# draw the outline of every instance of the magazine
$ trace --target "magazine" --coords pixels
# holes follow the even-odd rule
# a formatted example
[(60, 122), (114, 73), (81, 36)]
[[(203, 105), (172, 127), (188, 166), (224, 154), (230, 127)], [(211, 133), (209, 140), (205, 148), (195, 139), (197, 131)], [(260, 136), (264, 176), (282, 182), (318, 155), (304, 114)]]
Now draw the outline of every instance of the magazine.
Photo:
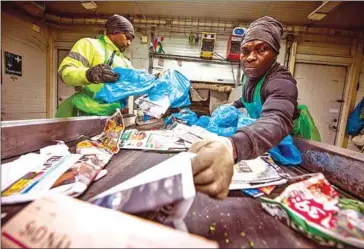
[(127, 149), (155, 150), (158, 151), (183, 150), (187, 150), (186, 145), (182, 142), (177, 141), (175, 132), (170, 130), (159, 130), (143, 131), (139, 131), (135, 129), (131, 129), (125, 131), (122, 135), (120, 141), (120, 148)]
[(198, 236), (179, 231), (147, 220), (112, 210), (101, 208), (95, 205), (62, 195), (54, 194), (39, 199), (30, 204), (21, 211), (2, 227), (2, 248), (148, 248), (218, 248), (217, 243)]
[(241, 189), (250, 189), (264, 187), (264, 186), (279, 185), (287, 183), (286, 175), (280, 170), (278, 165), (274, 164), (274, 162), (270, 160), (265, 156), (250, 160), (243, 160), (234, 165), (234, 174), (229, 188), (230, 190)]
[[(142, 216), (166, 224), (173, 224), (177, 229), (186, 230), (183, 220), (192, 204), (195, 194), (191, 162), (191, 160), (196, 154), (183, 152), (157, 165), (114, 187), (90, 199), (91, 203), (104, 207)], [(150, 211), (154, 211), (153, 217), (148, 217), (144, 216)]]

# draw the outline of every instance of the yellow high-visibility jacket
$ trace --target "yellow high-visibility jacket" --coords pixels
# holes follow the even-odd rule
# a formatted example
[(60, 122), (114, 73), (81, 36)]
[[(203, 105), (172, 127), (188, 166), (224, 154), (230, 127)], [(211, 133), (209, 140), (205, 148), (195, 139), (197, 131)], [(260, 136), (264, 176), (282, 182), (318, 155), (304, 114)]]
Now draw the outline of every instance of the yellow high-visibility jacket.
[(99, 64), (106, 63), (115, 50), (115, 55), (111, 67), (117, 67), (132, 68), (131, 64), (120, 51), (105, 34), (98, 39), (86, 38), (81, 39), (75, 43), (68, 55), (64, 58), (59, 67), (58, 72), (63, 81), (68, 85), (77, 87), (78, 91), (70, 97), (63, 101), (57, 109), (56, 117), (65, 117), (91, 115), (111, 115), (115, 112), (116, 108), (121, 108), (120, 102), (110, 103), (99, 103), (94, 99), (94, 95), (101, 90), (104, 84), (103, 83), (93, 84), (88, 81), (86, 77), (86, 71), (90, 68)]

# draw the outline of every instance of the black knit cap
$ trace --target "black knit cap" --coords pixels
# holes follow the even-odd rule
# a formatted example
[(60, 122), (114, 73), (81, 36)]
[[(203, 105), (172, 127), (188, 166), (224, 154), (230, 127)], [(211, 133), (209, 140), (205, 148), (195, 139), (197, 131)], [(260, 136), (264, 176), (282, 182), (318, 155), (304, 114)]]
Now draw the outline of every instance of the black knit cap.
[(131, 35), (134, 39), (134, 28), (130, 21), (126, 18), (122, 16), (115, 14), (109, 18), (106, 23), (105, 26), (107, 34), (112, 34), (125, 33)]
[(259, 40), (263, 41), (267, 43), (279, 54), (281, 37), (283, 34), (283, 26), (280, 22), (273, 18), (268, 16), (260, 18), (255, 21), (251, 23), (246, 32), (243, 40), (241, 46), (248, 42), (255, 40)]

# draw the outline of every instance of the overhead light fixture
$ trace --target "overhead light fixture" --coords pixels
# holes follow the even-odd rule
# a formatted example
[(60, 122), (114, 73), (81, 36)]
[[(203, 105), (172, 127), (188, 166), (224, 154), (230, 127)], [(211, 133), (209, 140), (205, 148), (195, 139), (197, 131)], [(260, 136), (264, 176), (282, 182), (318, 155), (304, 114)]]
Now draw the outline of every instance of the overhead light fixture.
[(335, 10), (342, 2), (340, 1), (325, 1), (316, 9), (311, 13), (308, 15), (308, 19), (318, 21), (316, 20), (321, 20), (329, 13)]
[(93, 1), (81, 1), (81, 5), (87, 10), (95, 10), (97, 8), (97, 4)]

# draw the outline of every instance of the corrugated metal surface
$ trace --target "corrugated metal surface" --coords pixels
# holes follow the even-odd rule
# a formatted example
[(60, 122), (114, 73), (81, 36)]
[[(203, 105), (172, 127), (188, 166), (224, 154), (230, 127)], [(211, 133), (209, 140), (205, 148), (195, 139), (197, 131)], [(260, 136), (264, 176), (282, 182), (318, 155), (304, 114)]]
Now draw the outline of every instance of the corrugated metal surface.
[(351, 57), (351, 46), (352, 42), (351, 38), (347, 38), (338, 36), (319, 36), (307, 35), (303, 35), (298, 38), (297, 54), (302, 54), (323, 55), (338, 56)]
[(2, 120), (14, 120), (25, 119), (46, 118), (46, 55), (44, 33), (43, 28), (40, 35), (32, 31), (32, 23), (21, 19), (16, 18), (6, 13), (2, 12), (2, 57), (4, 57), (4, 51), (10, 52), (22, 56), (22, 76), (17, 76), (17, 79), (12, 80), (10, 75), (4, 73), (4, 65), (2, 68), (3, 75), (2, 80), (2, 95), (1, 104)]

